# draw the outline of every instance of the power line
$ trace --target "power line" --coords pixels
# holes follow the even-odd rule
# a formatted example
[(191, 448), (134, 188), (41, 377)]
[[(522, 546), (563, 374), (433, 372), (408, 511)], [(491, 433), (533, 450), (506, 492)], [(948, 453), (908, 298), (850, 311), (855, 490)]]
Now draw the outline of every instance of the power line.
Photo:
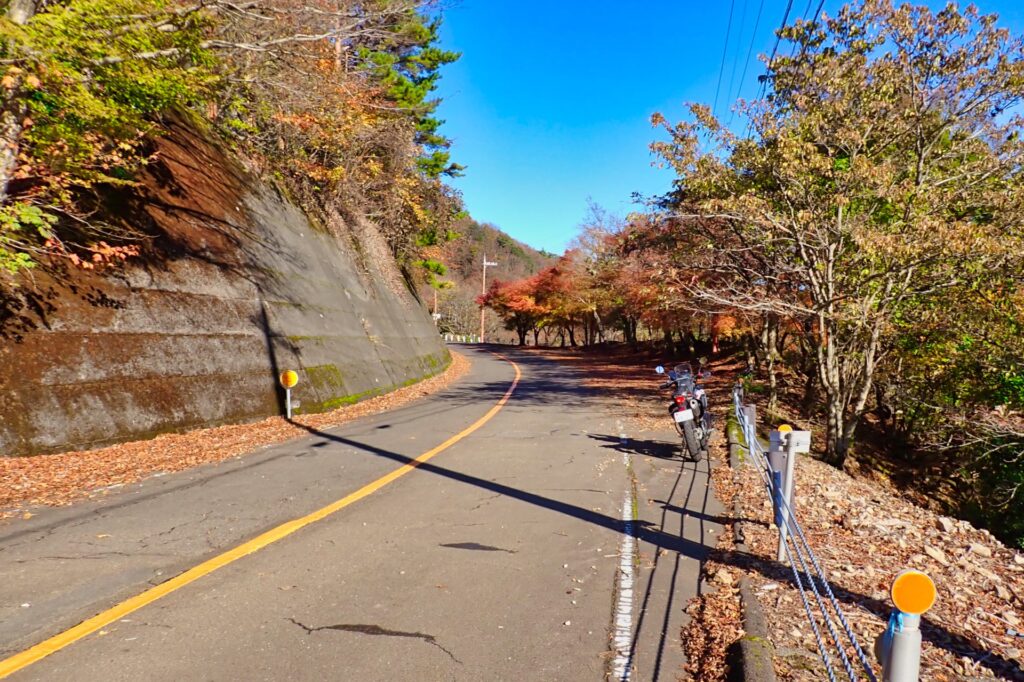
[[(825, 0), (820, 0), (812, 20), (809, 22), (810, 26), (809, 30), (812, 31), (816, 28)], [(807, 47), (807, 42), (805, 41), (801, 43), (800, 52), (798, 59), (802, 59)], [(796, 46), (795, 43), (791, 52), (791, 57), (795, 56)], [(808, 8), (809, 10), (810, 5), (813, 0), (809, 0)]]
[[(787, 6), (780, 27), (777, 32), (776, 39), (766, 67), (770, 71), (776, 55), (781, 38), (777, 33), (786, 27), (790, 13), (793, 4), (793, 0), (788, 0)], [(767, 73), (759, 78), (760, 84), (758, 94), (756, 99), (761, 99), (766, 89)], [(744, 136), (748, 135), (752, 124), (752, 120), (748, 118), (748, 122)]]
[(810, 10), (811, 5), (813, 4), (813, 0), (808, 0), (807, 5), (803, 14), (803, 20), (806, 21)]
[(816, 24), (817, 23), (826, 0), (820, 0), (820, 1), (816, 10), (813, 18), (812, 23)]
[[(743, 0), (740, 23), (739, 22), (736, 44), (734, 51), (733, 65), (730, 76), (730, 80), (727, 89), (727, 99), (732, 102), (731, 94), (733, 90), (733, 86), (738, 65), (741, 48), (742, 34), (744, 28), (747, 10), (748, 0)], [(732, 107), (730, 105), (730, 122), (733, 115)]]
[[(814, 0), (808, 0), (806, 5), (805, 10), (801, 18), (805, 22), (806, 22), (812, 5)], [(796, 50), (796, 44), (794, 43), (791, 47), (790, 53), (790, 57), (795, 56)]]
[[(775, 43), (772, 50), (768, 63), (768, 69), (770, 70), (777, 52), (782, 36), (777, 34)], [(786, 27), (791, 9), (793, 4), (793, 0), (788, 0), (788, 2), (784, 16), (781, 24), (779, 30), (780, 31)], [(765, 88), (765, 80), (762, 80), (762, 92)]]
[[(736, 98), (739, 98), (745, 78), (750, 62), (755, 41), (757, 37), (757, 31), (761, 18), (765, 0), (761, 0), (759, 6), (747, 54), (744, 63), (742, 74), (736, 92)], [(731, 124), (732, 115), (729, 121)]]
[[(720, 68), (720, 70), (712, 112), (714, 114), (717, 110), (717, 104), (724, 71), (725, 63), (727, 55), (729, 40), (731, 32), (731, 27), (734, 10), (735, 0), (730, 0), (730, 11), (728, 20), (726, 36)], [(790, 0), (791, 5), (793, 0)]]
[[(816, 10), (813, 18), (810, 23), (809, 31), (812, 31), (816, 28), (825, 0), (820, 0), (820, 1)], [(807, 42), (806, 40), (801, 43), (800, 53), (799, 58), (802, 59), (807, 47)], [(812, 71), (813, 73), (813, 66)]]

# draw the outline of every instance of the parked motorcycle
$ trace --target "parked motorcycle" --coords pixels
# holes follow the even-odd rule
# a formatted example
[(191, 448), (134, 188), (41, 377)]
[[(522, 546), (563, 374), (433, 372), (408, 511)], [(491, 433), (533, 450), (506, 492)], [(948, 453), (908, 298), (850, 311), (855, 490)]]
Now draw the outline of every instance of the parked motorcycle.
[[(707, 444), (710, 434), (710, 417), (706, 392), (697, 384), (696, 380), (706, 375), (702, 368), (698, 373), (696, 379), (689, 363), (680, 363), (667, 372), (668, 381), (659, 388), (666, 389), (671, 388), (673, 397), (668, 409), (676, 429), (682, 438), (682, 455), (695, 462), (699, 461), (707, 452)], [(659, 375), (666, 374), (665, 368), (660, 365), (654, 369)]]

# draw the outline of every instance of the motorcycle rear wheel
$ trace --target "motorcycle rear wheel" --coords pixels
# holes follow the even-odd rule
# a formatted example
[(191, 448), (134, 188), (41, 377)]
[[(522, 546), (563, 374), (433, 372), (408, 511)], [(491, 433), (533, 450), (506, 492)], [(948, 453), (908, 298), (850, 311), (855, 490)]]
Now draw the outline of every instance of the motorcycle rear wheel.
[(690, 461), (696, 462), (700, 461), (702, 454), (702, 449), (697, 437), (693, 423), (690, 421), (682, 422), (684, 455), (688, 454)]

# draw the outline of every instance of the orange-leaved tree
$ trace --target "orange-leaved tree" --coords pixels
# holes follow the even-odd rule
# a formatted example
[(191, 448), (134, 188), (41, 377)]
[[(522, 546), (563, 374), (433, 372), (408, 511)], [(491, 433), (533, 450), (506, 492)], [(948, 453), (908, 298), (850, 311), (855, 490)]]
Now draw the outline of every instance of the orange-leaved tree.
[(549, 313), (549, 309), (537, 301), (536, 292), (537, 276), (510, 282), (494, 280), (489, 287), (487, 293), (477, 297), (477, 304), (491, 308), (500, 317), (507, 329), (513, 330), (517, 333), (520, 345), (526, 345), (526, 335), (540, 326)]

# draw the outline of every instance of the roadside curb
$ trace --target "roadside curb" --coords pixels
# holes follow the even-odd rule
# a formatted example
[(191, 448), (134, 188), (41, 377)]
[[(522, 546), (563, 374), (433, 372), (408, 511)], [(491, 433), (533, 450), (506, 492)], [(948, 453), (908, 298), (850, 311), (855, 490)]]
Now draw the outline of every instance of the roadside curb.
[[(728, 658), (730, 671), (728, 679), (733, 682), (777, 682), (773, 663), (774, 647), (769, 636), (766, 619), (762, 608), (752, 590), (748, 576), (742, 575), (738, 582), (744, 635), (730, 647)], [(738, 426), (730, 419), (725, 428), (729, 452), (729, 464), (735, 473), (740, 467), (749, 463), (739, 440)], [(745, 554), (750, 552), (745, 540), (745, 530), (738, 498), (732, 504), (735, 551)]]

